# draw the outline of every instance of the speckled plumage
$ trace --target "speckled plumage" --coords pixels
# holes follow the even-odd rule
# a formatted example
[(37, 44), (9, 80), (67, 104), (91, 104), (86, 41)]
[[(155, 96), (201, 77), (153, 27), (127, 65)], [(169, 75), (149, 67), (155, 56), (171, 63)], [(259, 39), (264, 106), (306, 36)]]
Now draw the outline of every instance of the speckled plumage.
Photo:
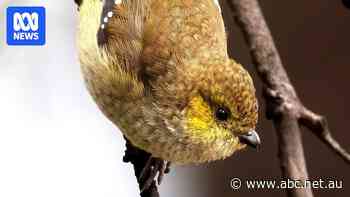
[[(149, 152), (154, 156), (179, 164), (203, 162), (226, 158), (236, 151), (244, 147), (239, 141), (237, 136), (255, 128), (257, 121), (257, 104), (253, 83), (249, 75), (240, 64), (229, 58), (227, 52), (227, 43), (223, 21), (219, 9), (213, 0), (122, 0), (103, 7), (102, 3), (98, 0), (84, 0), (80, 8), (79, 43), (81, 67), (88, 89), (101, 110), (112, 122), (116, 124), (127, 138), (136, 146)], [(232, 115), (228, 121), (220, 122), (213, 117), (216, 106), (225, 106), (230, 109)]]

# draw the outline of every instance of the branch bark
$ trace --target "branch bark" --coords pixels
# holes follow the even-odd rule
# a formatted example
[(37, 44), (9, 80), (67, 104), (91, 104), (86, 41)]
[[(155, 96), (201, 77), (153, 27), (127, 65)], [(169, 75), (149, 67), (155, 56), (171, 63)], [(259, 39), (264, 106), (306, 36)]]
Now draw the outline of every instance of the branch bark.
[[(278, 136), (278, 146), (280, 162), (283, 176), (289, 178), (296, 180), (307, 180), (308, 176), (300, 132), (300, 126), (304, 126), (311, 131), (346, 162), (350, 164), (350, 156), (331, 135), (327, 122), (325, 118), (307, 109), (301, 102), (287, 75), (269, 29), (266, 23), (259, 4), (257, 0), (227, 0), (234, 15), (235, 20), (243, 32), (245, 38), (249, 46), (251, 55), (258, 74), (262, 81), (264, 86), (263, 90), (267, 108), (266, 112), (268, 119), (272, 119)], [(313, 197), (312, 189), (292, 189), (286, 191), (289, 197)]]

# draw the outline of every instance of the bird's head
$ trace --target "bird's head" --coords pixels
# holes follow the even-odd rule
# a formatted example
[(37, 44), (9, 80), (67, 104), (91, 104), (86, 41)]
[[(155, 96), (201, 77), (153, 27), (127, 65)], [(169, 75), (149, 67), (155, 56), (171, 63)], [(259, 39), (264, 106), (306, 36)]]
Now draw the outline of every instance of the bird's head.
[[(230, 61), (224, 65), (217, 65), (209, 66), (197, 76), (197, 87), (195, 92), (189, 100), (185, 108), (186, 129), (185, 130), (192, 139), (200, 144), (212, 144), (207, 147), (212, 146), (212, 150), (208, 152), (216, 155), (212, 157), (224, 158), (230, 155), (237, 150), (241, 149), (248, 145), (256, 148), (260, 143), (260, 139), (258, 135), (255, 131), (258, 117), (258, 105), (255, 93), (253, 82), (248, 72), (239, 64)], [(223, 155), (219, 155), (213, 152), (219, 152)]]
[(155, 94), (157, 110), (155, 120), (149, 121), (150, 123), (159, 120), (164, 124), (168, 131), (162, 132), (162, 136), (168, 136), (164, 141), (168, 141), (169, 149), (166, 151), (162, 150), (158, 156), (172, 161), (176, 163), (198, 163), (226, 158), (238, 150), (245, 148), (248, 145), (256, 148), (260, 143), (260, 139), (258, 135), (255, 131), (258, 117), (258, 105), (255, 93), (253, 82), (249, 74), (243, 67), (232, 60), (226, 62), (203, 66), (189, 66), (177, 71), (176, 74), (172, 74), (176, 78), (169, 77), (169, 82), (157, 86), (157, 94)]

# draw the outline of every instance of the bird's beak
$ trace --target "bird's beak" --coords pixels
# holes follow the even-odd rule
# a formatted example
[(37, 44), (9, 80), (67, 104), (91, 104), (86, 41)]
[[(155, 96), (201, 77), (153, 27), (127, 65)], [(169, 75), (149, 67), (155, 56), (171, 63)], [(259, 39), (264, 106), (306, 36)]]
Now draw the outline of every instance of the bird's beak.
[(260, 138), (256, 131), (252, 130), (247, 133), (239, 136), (239, 139), (241, 143), (248, 145), (256, 149), (260, 144), (261, 143)]

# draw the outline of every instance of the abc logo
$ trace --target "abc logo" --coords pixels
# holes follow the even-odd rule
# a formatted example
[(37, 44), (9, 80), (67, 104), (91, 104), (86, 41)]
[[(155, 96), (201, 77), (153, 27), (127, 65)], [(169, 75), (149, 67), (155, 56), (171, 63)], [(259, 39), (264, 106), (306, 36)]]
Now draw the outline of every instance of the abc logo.
[(46, 40), (45, 35), (45, 7), (7, 7), (7, 45), (44, 45)]
[[(31, 14), (27, 12), (25, 12), (22, 14), (21, 14), (17, 12), (15, 13), (14, 14), (14, 27), (13, 27), (15, 31), (20, 31), (21, 29), (24, 31), (29, 31), (30, 29), (33, 31), (37, 31), (39, 27), (38, 22), (39, 17), (38, 13), (33, 13)], [(27, 26), (24, 21), (25, 19), (28, 21)]]

